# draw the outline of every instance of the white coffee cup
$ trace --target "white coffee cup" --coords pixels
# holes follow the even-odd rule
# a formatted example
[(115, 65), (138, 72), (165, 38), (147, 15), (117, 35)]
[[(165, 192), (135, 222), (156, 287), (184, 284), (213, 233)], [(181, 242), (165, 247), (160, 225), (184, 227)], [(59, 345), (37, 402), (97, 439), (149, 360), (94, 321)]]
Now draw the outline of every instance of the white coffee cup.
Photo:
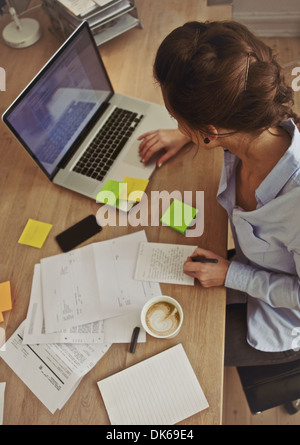
[(148, 334), (156, 338), (173, 338), (178, 334), (181, 328), (183, 320), (183, 311), (181, 305), (174, 298), (167, 296), (158, 296), (152, 298), (146, 302), (141, 311), (141, 322), (143, 327)]

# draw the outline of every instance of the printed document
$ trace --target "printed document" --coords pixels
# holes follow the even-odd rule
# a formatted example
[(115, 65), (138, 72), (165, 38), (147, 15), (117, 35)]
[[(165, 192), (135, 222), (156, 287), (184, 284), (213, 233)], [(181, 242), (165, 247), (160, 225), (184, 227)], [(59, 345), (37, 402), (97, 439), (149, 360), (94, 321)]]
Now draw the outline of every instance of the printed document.
[(112, 425), (173, 425), (205, 409), (209, 406), (201, 387), (182, 345), (179, 344), (150, 358), (98, 382), (97, 383), (103, 399)]
[(127, 313), (140, 311), (143, 305), (150, 297), (161, 294), (160, 288), (157, 283), (141, 282), (134, 280), (134, 271), (140, 242), (147, 241), (145, 231), (140, 231), (135, 233), (110, 240), (92, 244), (69, 252), (42, 259), (41, 264), (42, 293), (45, 322), (45, 333), (51, 333), (77, 326), (123, 315)]
[(150, 243), (142, 242), (139, 247), (137, 263), (135, 273), (135, 279), (137, 280), (155, 282), (188, 285), (194, 285), (194, 278), (187, 275), (183, 272), (183, 265), (187, 258), (189, 256), (194, 252), (197, 246), (160, 243)]
[[(23, 344), (67, 343), (74, 343), (78, 344), (91, 343), (129, 343), (131, 340), (132, 332), (135, 326), (140, 326), (140, 311), (131, 312), (122, 316), (115, 317), (105, 320), (101, 320), (83, 325), (76, 326), (56, 332), (46, 334), (45, 329), (44, 316), (42, 300), (42, 290), (41, 285), (40, 264), (36, 264), (34, 270), (30, 300), (25, 325), (23, 340)], [(152, 289), (153, 296), (160, 295), (160, 288), (152, 284), (148, 289)], [(146, 342), (146, 335), (145, 331), (141, 329), (138, 342)]]
[(41, 260), (42, 291), (45, 321), (45, 329), (47, 333), (56, 332), (61, 329), (96, 321), (106, 317), (100, 316), (100, 302), (98, 294), (97, 280), (92, 245), (87, 246), (65, 253), (42, 259)]
[(93, 323), (77, 326), (57, 332), (47, 334), (45, 331), (44, 312), (43, 310), (41, 276), (41, 265), (36, 263), (34, 270), (30, 300), (26, 320), (23, 341), (24, 344), (57, 343), (104, 343), (103, 321), (96, 321)]
[(57, 409), (61, 409), (77, 387), (82, 377), (90, 371), (107, 351), (111, 344), (77, 345), (70, 344), (24, 345), (23, 343), (24, 321), (5, 344), (4, 350), (0, 350), (0, 356), (47, 408), (53, 414)]

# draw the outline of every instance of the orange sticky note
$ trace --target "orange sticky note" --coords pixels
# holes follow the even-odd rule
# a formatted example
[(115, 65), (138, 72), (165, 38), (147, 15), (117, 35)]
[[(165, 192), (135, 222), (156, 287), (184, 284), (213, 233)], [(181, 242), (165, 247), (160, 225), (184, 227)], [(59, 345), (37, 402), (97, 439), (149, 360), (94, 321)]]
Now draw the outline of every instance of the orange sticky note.
[(12, 309), (11, 294), (10, 282), (8, 281), (0, 283), (0, 321), (3, 321), (3, 317), (2, 312), (4, 312)]

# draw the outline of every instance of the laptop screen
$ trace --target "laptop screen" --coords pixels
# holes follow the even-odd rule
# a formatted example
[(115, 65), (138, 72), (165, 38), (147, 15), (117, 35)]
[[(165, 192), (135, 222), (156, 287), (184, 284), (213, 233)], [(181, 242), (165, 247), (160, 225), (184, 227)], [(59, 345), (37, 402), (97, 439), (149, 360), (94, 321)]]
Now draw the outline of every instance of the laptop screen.
[(73, 148), (75, 143), (104, 103), (111, 97), (113, 90), (90, 32), (85, 22), (77, 30), (58, 51), (20, 95), (3, 116), (3, 119), (34, 159), (43, 169), (47, 175), (51, 177), (66, 154)]

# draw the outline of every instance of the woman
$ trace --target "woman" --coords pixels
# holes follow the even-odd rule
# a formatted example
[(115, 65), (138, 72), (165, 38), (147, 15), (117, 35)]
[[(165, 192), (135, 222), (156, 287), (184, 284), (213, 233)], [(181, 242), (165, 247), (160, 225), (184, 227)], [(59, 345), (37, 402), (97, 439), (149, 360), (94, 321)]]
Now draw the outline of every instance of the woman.
[(236, 246), (236, 256), (232, 262), (209, 251), (198, 248), (193, 254), (218, 258), (218, 264), (192, 262), (189, 257), (184, 265), (184, 273), (196, 278), (205, 287), (226, 285), (228, 303), (240, 303), (227, 305), (225, 364), (229, 366), (254, 365), (290, 361), (300, 357), (298, 340), (300, 328), (300, 290), (299, 285), (300, 263), (300, 136), (297, 126), (300, 118), (291, 110), (293, 90), (286, 85), (279, 66), (272, 54), (272, 50), (242, 25), (234, 22), (219, 22), (205, 23), (191, 22), (171, 32), (159, 46), (154, 66), (154, 74), (161, 87), (166, 107), (170, 113), (178, 122), (178, 130), (157, 130), (141, 136), (140, 153), (143, 162), (147, 162), (155, 152), (165, 149), (158, 162), (159, 167), (191, 140), (202, 149), (213, 149), (220, 146), (224, 147), (224, 163), (217, 198), (221, 205), (227, 210)]

